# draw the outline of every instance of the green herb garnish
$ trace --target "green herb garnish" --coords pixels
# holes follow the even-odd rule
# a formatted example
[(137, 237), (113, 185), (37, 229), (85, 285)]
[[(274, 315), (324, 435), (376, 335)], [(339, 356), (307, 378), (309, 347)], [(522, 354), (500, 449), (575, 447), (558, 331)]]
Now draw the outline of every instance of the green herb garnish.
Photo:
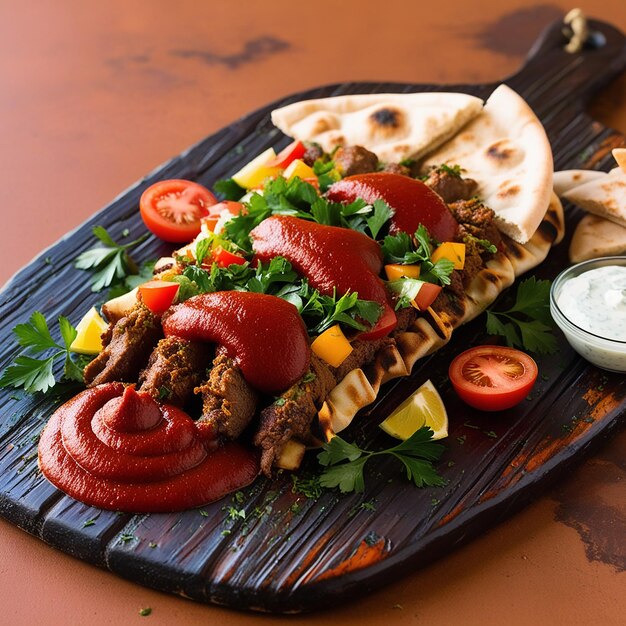
[(518, 287), (514, 306), (505, 311), (487, 310), (487, 333), (503, 336), (510, 347), (520, 347), (529, 351), (541, 354), (550, 354), (557, 351), (557, 341), (552, 333), (553, 325), (549, 306), (550, 280), (536, 280), (534, 276), (520, 283)]
[(441, 259), (434, 263), (430, 260), (433, 244), (426, 228), (420, 224), (412, 239), (406, 232), (401, 232), (395, 235), (389, 235), (383, 240), (382, 249), (386, 263), (409, 264), (420, 264), (420, 280), (427, 282), (439, 283), (443, 285), (450, 285), (450, 276), (454, 268), (454, 263), (448, 259)]
[(45, 318), (41, 312), (35, 311), (31, 316), (28, 323), (18, 324), (13, 330), (19, 344), (28, 351), (40, 353), (52, 352), (44, 358), (40, 359), (22, 354), (15, 359), (14, 364), (7, 367), (0, 378), (0, 387), (9, 387), (22, 388), (29, 393), (41, 392), (45, 393), (57, 383), (52, 367), (59, 357), (65, 358), (62, 379), (83, 382), (82, 368), (73, 360), (69, 349), (77, 334), (76, 330), (64, 315), (58, 318), (60, 332), (63, 345), (54, 340), (51, 335)]
[(217, 180), (213, 186), (214, 191), (220, 194), (225, 200), (238, 201), (246, 194), (246, 189), (237, 184), (232, 178)]
[(393, 447), (379, 451), (368, 451), (335, 435), (330, 441), (323, 446), (324, 450), (317, 456), (318, 460), (325, 468), (320, 478), (321, 486), (329, 488), (338, 487), (342, 493), (355, 492), (363, 492), (365, 488), (364, 467), (368, 460), (377, 456), (392, 456), (402, 463), (408, 479), (419, 487), (445, 485), (445, 481), (434, 469), (432, 462), (439, 459), (445, 448), (432, 440), (433, 431), (427, 427), (422, 427), (406, 440)]
[(129, 249), (146, 239), (147, 234), (127, 244), (121, 245), (114, 241), (104, 227), (98, 226), (93, 228), (93, 233), (104, 245), (95, 247), (80, 254), (75, 261), (75, 268), (94, 271), (92, 286), (92, 291), (97, 292), (115, 283), (123, 281), (128, 275), (137, 273), (137, 267), (128, 253)]

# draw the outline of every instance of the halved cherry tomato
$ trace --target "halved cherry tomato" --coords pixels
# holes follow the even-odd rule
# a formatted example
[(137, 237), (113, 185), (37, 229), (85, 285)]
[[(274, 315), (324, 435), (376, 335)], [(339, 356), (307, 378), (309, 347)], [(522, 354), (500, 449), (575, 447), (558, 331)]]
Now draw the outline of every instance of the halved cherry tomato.
[(387, 336), (387, 335), (393, 331), (397, 323), (397, 317), (394, 310), (387, 304), (385, 304), (382, 314), (371, 330), (362, 332), (358, 335), (358, 339), (365, 340), (372, 340)]
[(443, 287), (432, 283), (424, 282), (420, 288), (412, 303), (418, 310), (423, 311), (427, 309), (436, 300)]
[(220, 246), (219, 246), (214, 249), (212, 255), (213, 259), (217, 264), (220, 267), (226, 268), (233, 264), (243, 265), (247, 260), (242, 256), (237, 254), (232, 253)]
[(224, 211), (228, 212), (235, 216), (247, 213), (247, 209), (242, 203), (233, 201), (223, 201), (213, 205), (209, 208), (207, 217), (203, 217), (201, 221), (211, 232), (215, 232), (215, 228)]
[(171, 306), (175, 299), (179, 289), (179, 283), (169, 282), (161, 280), (153, 280), (139, 286), (139, 292), (141, 300), (153, 313), (160, 314), (164, 312)]
[(488, 345), (475, 347), (460, 354), (452, 362), (449, 369), (449, 375), (452, 385), (461, 399), (471, 406), (484, 411), (499, 411), (513, 407), (527, 397), (537, 378), (538, 369), (534, 360), (523, 352), (512, 348)]
[(201, 218), (207, 216), (209, 207), (217, 203), (216, 197), (206, 188), (191, 181), (174, 179), (157, 182), (144, 191), (140, 199), (140, 208), (141, 216), (147, 228), (161, 239), (171, 242), (188, 242), (199, 234), (201, 226)]
[(306, 148), (302, 142), (298, 140), (296, 140), (283, 149), (277, 156), (266, 164), (269, 167), (276, 167), (284, 169), (293, 161), (302, 157), (306, 153)]

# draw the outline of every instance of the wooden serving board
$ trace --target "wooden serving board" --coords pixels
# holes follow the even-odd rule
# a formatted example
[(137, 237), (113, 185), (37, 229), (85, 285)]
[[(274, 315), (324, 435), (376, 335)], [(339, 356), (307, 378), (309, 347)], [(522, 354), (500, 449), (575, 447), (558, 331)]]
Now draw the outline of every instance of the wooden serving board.
[[(39, 433), (53, 410), (74, 393), (67, 387), (54, 397), (30, 396), (10, 390), (0, 391), (0, 514), (13, 523), (67, 553), (145, 585), (201, 601), (260, 611), (293, 612), (313, 610), (365, 593), (440, 556), (481, 533), (532, 499), (626, 421), (626, 376), (601, 371), (577, 356), (560, 336), (558, 355), (539, 358), (540, 376), (531, 396), (514, 410), (486, 416), (458, 401), (447, 379), (448, 365), (457, 352), (486, 340), (484, 316), (456, 331), (452, 341), (436, 354), (418, 363), (411, 377), (391, 382), (344, 436), (368, 446), (388, 446), (389, 440), (376, 425), (421, 383), (430, 378), (442, 394), (450, 416), (450, 436), (439, 468), (447, 481), (447, 487), (421, 490), (410, 486), (393, 464), (380, 463), (367, 472), (365, 494), (342, 495), (329, 490), (309, 498), (293, 490), (291, 476), (286, 473), (271, 482), (262, 477), (241, 493), (194, 511), (136, 516), (103, 511), (78, 503), (55, 489), (37, 470), (36, 450)], [(304, 98), (368, 92), (462, 91), (486, 98), (497, 84), (444, 86), (373, 83), (350, 83), (323, 87), (285, 98), (249, 115), (213, 135), (156, 170), (20, 271), (0, 294), (0, 368), (9, 364), (18, 352), (10, 330), (38, 308), (50, 321), (63, 313), (76, 323), (84, 311), (104, 298), (91, 292), (86, 275), (72, 268), (77, 254), (95, 244), (90, 228), (100, 223), (118, 238), (126, 227), (134, 238), (144, 231), (137, 210), (139, 196), (148, 185), (165, 178), (190, 178), (210, 187), (269, 146), (284, 146), (288, 140), (270, 124), (269, 113), (275, 107)], [(594, 45), (573, 56), (563, 51), (564, 40), (559, 23), (549, 28), (533, 47), (523, 69), (505, 82), (524, 96), (545, 124), (554, 152), (556, 169), (581, 168), (608, 169), (613, 165), (609, 149), (626, 144), (624, 137), (590, 119), (583, 111), (587, 99), (626, 68), (626, 38), (607, 23), (591, 22)], [(539, 278), (552, 278), (567, 265), (568, 237), (535, 272)], [(135, 256), (141, 261), (167, 254), (172, 249), (152, 238), (141, 245)], [(581, 214), (567, 205), (569, 234)], [(309, 455), (303, 473), (317, 470), (315, 454)]]

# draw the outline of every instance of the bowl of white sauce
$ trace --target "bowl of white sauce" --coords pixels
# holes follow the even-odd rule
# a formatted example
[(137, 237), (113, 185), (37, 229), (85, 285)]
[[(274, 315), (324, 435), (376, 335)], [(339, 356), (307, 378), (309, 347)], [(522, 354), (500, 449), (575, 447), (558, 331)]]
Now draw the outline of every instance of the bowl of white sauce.
[(581, 356), (601, 368), (617, 372), (626, 372), (626, 256), (615, 256), (586, 261), (570, 267), (557, 276), (552, 285), (550, 295), (550, 308), (552, 316), (570, 344)]

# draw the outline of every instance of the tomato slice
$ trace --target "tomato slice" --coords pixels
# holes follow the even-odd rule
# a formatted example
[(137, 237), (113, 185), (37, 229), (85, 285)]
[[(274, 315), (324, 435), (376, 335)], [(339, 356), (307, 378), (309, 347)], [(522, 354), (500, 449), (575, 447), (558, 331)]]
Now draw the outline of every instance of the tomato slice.
[(139, 291), (142, 302), (155, 314), (160, 314), (164, 312), (171, 306), (175, 299), (180, 286), (176, 283), (159, 280), (153, 280), (139, 286)]
[(283, 149), (277, 156), (266, 164), (267, 167), (276, 167), (284, 169), (293, 161), (302, 157), (306, 153), (306, 148), (302, 142), (298, 140), (296, 140)]
[(361, 340), (374, 340), (386, 336), (393, 331), (397, 323), (397, 317), (394, 310), (387, 304), (385, 304), (382, 314), (371, 330), (360, 333), (357, 338)]
[(413, 301), (413, 305), (420, 311), (424, 311), (435, 301), (442, 289), (442, 287), (433, 283), (424, 282), (421, 286)]
[(141, 216), (147, 228), (158, 237), (168, 242), (186, 242), (190, 241), (199, 234), (201, 226), (201, 218), (207, 216), (209, 207), (217, 203), (216, 197), (207, 189), (201, 185), (187, 180), (172, 179), (155, 183), (143, 192), (139, 202)]
[(203, 217), (201, 221), (211, 232), (214, 232), (217, 224), (223, 213), (227, 212), (235, 216), (247, 213), (247, 209), (242, 203), (233, 201), (222, 201), (209, 207), (207, 217)]
[(538, 369), (534, 360), (525, 353), (515, 349), (506, 347), (485, 345), (472, 348), (458, 355), (452, 362), (449, 368), (450, 381), (460, 398), (472, 407), (485, 411), (499, 411), (513, 407), (527, 397), (537, 379)]
[(246, 259), (242, 256), (237, 254), (232, 253), (225, 249), (221, 246), (217, 246), (213, 251), (213, 259), (219, 267), (226, 268), (233, 264), (241, 265), (246, 263)]

